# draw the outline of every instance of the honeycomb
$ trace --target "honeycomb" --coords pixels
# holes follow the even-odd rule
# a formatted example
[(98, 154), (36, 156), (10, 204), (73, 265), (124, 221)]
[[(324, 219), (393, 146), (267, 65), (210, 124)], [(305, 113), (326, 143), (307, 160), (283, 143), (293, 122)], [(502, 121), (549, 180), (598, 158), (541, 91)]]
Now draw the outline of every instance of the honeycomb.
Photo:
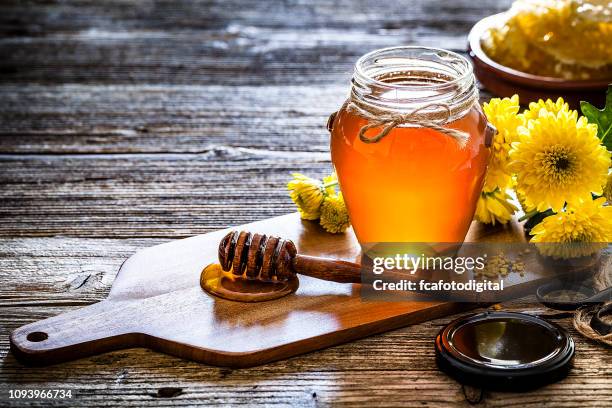
[(530, 74), (574, 80), (591, 79), (612, 79), (612, 1), (602, 0), (516, 0), (498, 24), (487, 31), (482, 40), (483, 49), (490, 58), (501, 64)]

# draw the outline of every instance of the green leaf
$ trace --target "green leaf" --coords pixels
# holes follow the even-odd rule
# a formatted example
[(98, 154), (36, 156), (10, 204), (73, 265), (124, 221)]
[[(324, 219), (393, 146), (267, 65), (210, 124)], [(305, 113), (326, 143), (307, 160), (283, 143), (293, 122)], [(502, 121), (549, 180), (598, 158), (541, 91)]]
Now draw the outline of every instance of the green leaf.
[(612, 151), (612, 83), (608, 87), (606, 94), (606, 102), (603, 109), (598, 109), (590, 103), (583, 101), (580, 102), (581, 110), (584, 116), (588, 119), (589, 123), (593, 123), (597, 125), (598, 129), (598, 136), (601, 140), (603, 145), (610, 151)]
[(549, 209), (544, 212), (536, 212), (533, 216), (529, 217), (527, 221), (524, 225), (524, 229), (530, 236), (531, 234), (531, 230), (545, 218), (556, 213)]

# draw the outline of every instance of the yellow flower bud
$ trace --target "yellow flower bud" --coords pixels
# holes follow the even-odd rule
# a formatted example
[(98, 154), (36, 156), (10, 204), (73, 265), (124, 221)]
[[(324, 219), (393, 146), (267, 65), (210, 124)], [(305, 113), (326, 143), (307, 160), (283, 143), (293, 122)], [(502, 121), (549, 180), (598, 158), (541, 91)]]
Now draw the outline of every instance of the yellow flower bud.
[(324, 189), (322, 184), (317, 180), (311, 178), (299, 173), (292, 173), (293, 179), (287, 185), (291, 199), (296, 205), (302, 219), (311, 220), (317, 220), (320, 216), (320, 208), (324, 198)]
[(480, 222), (494, 225), (497, 223), (505, 224), (511, 220), (512, 216), (517, 209), (510, 201), (510, 197), (506, 191), (499, 188), (491, 192), (482, 192), (478, 201), (475, 215), (475, 219)]
[(336, 195), (326, 196), (321, 207), (320, 225), (327, 231), (333, 233), (340, 233), (345, 231), (350, 225), (348, 213), (341, 192)]

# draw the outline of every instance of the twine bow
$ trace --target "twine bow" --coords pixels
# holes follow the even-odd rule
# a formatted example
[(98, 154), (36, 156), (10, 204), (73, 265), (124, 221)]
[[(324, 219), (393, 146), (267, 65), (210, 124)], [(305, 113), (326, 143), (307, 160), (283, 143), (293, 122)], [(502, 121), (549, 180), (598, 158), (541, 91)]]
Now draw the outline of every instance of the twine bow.
[[(429, 128), (453, 138), (459, 145), (462, 149), (466, 146), (469, 139), (469, 134), (460, 130), (449, 128), (443, 126), (449, 119), (453, 113), (450, 106), (444, 103), (433, 103), (421, 106), (413, 110), (406, 113), (392, 113), (388, 110), (376, 108), (370, 105), (366, 105), (351, 98), (347, 106), (347, 110), (368, 119), (368, 123), (361, 128), (359, 132), (359, 137), (362, 142), (367, 143), (376, 143), (385, 137), (396, 127), (403, 124), (408, 124), (420, 127)], [(376, 135), (370, 136), (366, 136), (366, 131), (379, 127), (383, 127)], [(462, 108), (469, 107), (474, 103), (475, 98), (471, 98), (465, 103), (461, 104)], [(423, 113), (427, 108), (438, 108), (433, 112)]]

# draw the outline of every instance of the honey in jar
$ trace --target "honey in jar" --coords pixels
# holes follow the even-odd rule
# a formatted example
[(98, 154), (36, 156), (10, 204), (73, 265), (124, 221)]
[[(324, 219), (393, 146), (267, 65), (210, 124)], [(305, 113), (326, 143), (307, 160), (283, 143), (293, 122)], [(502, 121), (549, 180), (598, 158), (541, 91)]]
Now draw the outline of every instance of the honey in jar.
[[(472, 221), (477, 201), (483, 185), (489, 154), (485, 138), (491, 130), (478, 104), (478, 95), (471, 64), (458, 54), (442, 50), (416, 47), (400, 47), (374, 51), (362, 57), (356, 64), (349, 99), (337, 113), (331, 125), (331, 147), (332, 159), (355, 233), (360, 243), (397, 242), (462, 242)], [(406, 115), (407, 120), (391, 121), (399, 115)], [(466, 136), (462, 143), (456, 138), (456, 134)], [(363, 126), (370, 127), (360, 135)], [(381, 137), (386, 127), (388, 131)]]

